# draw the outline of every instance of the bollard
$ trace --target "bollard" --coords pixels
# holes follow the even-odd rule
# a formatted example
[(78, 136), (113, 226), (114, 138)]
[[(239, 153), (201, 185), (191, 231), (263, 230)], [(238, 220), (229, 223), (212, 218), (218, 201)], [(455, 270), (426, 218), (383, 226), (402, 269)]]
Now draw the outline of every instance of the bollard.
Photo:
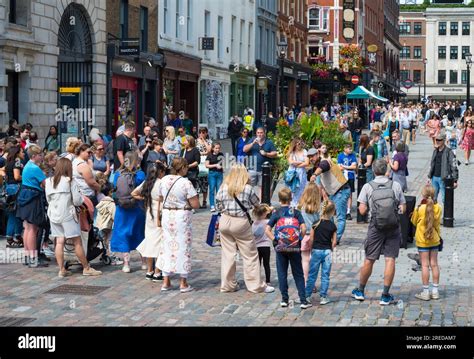
[(443, 226), (451, 228), (454, 226), (454, 179), (450, 175), (444, 180), (445, 186), (445, 198), (444, 205)]
[[(357, 184), (357, 193), (359, 197), (363, 187), (366, 183), (366, 181), (367, 169), (362, 165), (358, 167)], [(360, 214), (359, 209), (359, 202), (357, 202), (357, 223), (366, 223), (367, 221), (367, 214), (364, 215)]]
[(262, 166), (262, 175), (261, 202), (266, 204), (271, 205), (271, 184), (272, 180), (271, 173), (271, 165), (269, 162), (265, 162)]

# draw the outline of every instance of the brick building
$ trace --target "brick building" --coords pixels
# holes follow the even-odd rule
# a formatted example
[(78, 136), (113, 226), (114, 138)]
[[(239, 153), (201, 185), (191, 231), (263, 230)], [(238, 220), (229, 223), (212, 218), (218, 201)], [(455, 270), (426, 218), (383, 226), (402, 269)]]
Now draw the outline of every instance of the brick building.
[(381, 83), (385, 84), (381, 93), (384, 97), (391, 99), (398, 99), (400, 95), (400, 82), (399, 78), (400, 72), (400, 55), (401, 45), (399, 39), (399, 18), (400, 6), (398, 0), (384, 0), (384, 64), (384, 71)]

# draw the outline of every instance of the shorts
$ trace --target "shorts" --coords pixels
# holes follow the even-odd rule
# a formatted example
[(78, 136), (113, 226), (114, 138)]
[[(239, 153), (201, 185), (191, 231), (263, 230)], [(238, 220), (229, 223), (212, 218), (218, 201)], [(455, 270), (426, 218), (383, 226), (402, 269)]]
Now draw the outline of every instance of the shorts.
[(259, 172), (251, 170), (250, 172), (249, 170), (250, 182), (251, 186), (257, 186), (261, 187), (262, 185), (262, 173), (261, 171)]
[(71, 220), (66, 222), (60, 223), (54, 223), (52, 222), (50, 223), (51, 227), (51, 236), (56, 237), (63, 237), (67, 239), (78, 237), (81, 237), (81, 231), (80, 224), (78, 223), (73, 219)]
[(428, 247), (417, 247), (418, 252), (423, 252), (438, 251), (439, 249), (439, 244), (438, 246)]
[(351, 191), (351, 193), (354, 193), (355, 191), (355, 179), (348, 179), (348, 183), (350, 187)]
[(375, 226), (372, 221), (369, 224), (367, 236), (364, 246), (365, 253), (366, 259), (373, 260), (378, 260), (381, 254), (382, 255), (387, 258), (398, 258), (399, 252), (401, 241), (401, 234), (400, 227), (394, 229), (388, 230), (378, 230)]

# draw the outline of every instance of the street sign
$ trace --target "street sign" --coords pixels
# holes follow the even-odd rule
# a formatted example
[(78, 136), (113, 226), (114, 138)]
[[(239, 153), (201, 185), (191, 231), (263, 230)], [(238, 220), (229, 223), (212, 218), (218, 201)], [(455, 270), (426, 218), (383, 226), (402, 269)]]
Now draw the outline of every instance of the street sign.
[(138, 56), (140, 53), (140, 48), (139, 46), (129, 45), (121, 45), (119, 48), (119, 55), (130, 56)]
[(266, 78), (258, 78), (257, 81), (257, 90), (262, 91), (266, 90), (268, 86), (268, 79)]
[(60, 87), (59, 90), (60, 93), (79, 93), (81, 92), (81, 88), (79, 87)]
[(201, 43), (201, 50), (214, 50), (214, 38), (212, 37), (202, 37), (201, 39), (200, 37)]
[(409, 89), (413, 87), (414, 85), (413, 81), (410, 79), (406, 79), (406, 80), (402, 82), (403, 87), (406, 87), (404, 88)]
[(351, 80), (352, 84), (356, 85), (359, 84), (360, 79), (359, 78), (357, 75), (355, 75), (351, 77)]

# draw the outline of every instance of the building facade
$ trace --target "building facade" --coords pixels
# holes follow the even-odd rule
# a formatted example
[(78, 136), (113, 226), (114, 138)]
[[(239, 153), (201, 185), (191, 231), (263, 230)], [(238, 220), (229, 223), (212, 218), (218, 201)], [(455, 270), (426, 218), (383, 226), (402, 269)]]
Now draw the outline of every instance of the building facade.
[(55, 1), (43, 0), (0, 1), (0, 124), (5, 127), (10, 119), (16, 119), (20, 124), (30, 122), (38, 133), (40, 139), (44, 139), (51, 125), (58, 125), (63, 143), (70, 136), (86, 136), (92, 125), (105, 129), (106, 101), (106, 1), (68, 0)]
[[(452, 100), (462, 100), (466, 99), (467, 69), (464, 54), (470, 52), (471, 54), (474, 50), (474, 8), (470, 7), (454, 7), (450, 8), (427, 8), (425, 12), (426, 20), (426, 38), (431, 40), (426, 42), (427, 64), (427, 95), (439, 100), (451, 99)], [(471, 71), (471, 84), (474, 84), (474, 80), (473, 71)]]
[(381, 80), (383, 87), (381, 91), (381, 95), (390, 99), (398, 99), (400, 95), (400, 79), (399, 81), (400, 67), (399, 65), (401, 45), (399, 39), (399, 16), (400, 6), (398, 0), (384, 0), (384, 61), (384, 70), (383, 79)]
[(283, 104), (289, 107), (302, 105), (306, 107), (310, 102), (309, 94), (312, 70), (308, 65), (307, 43), (308, 35), (307, 4), (306, 0), (280, 0), (278, 3), (278, 37), (277, 41), (281, 42), (284, 38), (288, 46), (285, 60), (278, 60), (280, 66), (283, 70)]
[(278, 0), (265, 1), (263, 0), (257, 0), (257, 4), (256, 11), (257, 17), (256, 38), (255, 42), (256, 66), (258, 70), (257, 78), (265, 84), (265, 89), (257, 89), (255, 106), (256, 118), (264, 118), (270, 112), (277, 113), (277, 91), (279, 71), (277, 62), (277, 58), (278, 6)]
[(363, 17), (364, 31), (362, 40), (360, 41), (363, 59), (364, 57), (366, 65), (366, 70), (363, 75), (362, 84), (368, 89), (374, 91), (378, 91), (377, 83), (383, 78), (384, 66), (383, 62), (384, 42), (384, 11), (383, 2), (379, 0), (364, 0)]
[[(402, 91), (407, 92), (407, 99), (412, 100), (417, 100), (425, 95), (423, 90), (425, 78), (424, 58), (427, 58), (426, 45), (427, 41), (426, 32), (426, 24), (424, 12), (415, 12), (400, 12), (400, 41), (402, 48), (400, 55), (400, 76)], [(402, 83), (406, 80), (411, 80), (414, 86), (410, 88), (404, 88)]]

